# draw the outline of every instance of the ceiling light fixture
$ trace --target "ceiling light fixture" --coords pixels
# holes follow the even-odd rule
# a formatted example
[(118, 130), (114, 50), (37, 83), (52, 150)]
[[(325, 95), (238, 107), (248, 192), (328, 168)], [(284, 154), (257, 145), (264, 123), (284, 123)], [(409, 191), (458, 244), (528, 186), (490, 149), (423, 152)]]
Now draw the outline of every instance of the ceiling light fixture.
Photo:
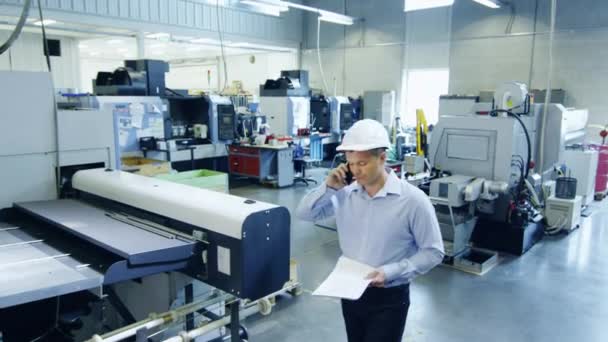
[(354, 21), (355, 20), (351, 17), (344, 15), (332, 12), (321, 10), (319, 10), (319, 20), (332, 23), (344, 25), (353, 25)]
[(289, 9), (288, 3), (284, 1), (278, 0), (241, 0), (240, 3), (258, 7), (272, 11), (287, 12)]
[(500, 5), (498, 0), (472, 0), (482, 5), (495, 9), (500, 8)]
[[(352, 25), (356, 18), (335, 12), (323, 10), (319, 8), (304, 5), (287, 1), (279, 0), (241, 0), (240, 3), (247, 4), (253, 6), (264, 6), (269, 11), (277, 11), (284, 12), (292, 8), (303, 10), (305, 11), (319, 14), (319, 19), (323, 21), (333, 23), (345, 25)], [(438, 1), (436, 0), (425, 0), (428, 1)], [(453, 2), (455, 0), (448, 0)], [(446, 2), (447, 0), (441, 0)]]
[(39, 20), (34, 22), (33, 25), (40, 26), (42, 26), (43, 23), (45, 26), (52, 25), (57, 23), (57, 21), (50, 19), (45, 19), (42, 21)]

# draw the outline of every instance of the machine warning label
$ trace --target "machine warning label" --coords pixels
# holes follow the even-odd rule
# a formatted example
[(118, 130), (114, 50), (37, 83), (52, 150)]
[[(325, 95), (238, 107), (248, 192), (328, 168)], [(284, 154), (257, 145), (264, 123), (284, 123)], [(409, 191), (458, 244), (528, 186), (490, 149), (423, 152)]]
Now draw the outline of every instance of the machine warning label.
[(231, 274), (230, 263), (230, 249), (220, 246), (218, 246), (217, 249), (218, 271), (225, 274), (230, 276)]

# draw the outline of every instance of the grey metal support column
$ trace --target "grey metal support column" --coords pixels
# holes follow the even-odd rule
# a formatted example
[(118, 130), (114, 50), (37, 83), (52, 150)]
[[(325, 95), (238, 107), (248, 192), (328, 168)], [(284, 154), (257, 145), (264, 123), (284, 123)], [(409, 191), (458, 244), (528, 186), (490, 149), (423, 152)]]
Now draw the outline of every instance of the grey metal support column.
[(137, 59), (144, 59), (145, 57), (145, 37), (143, 32), (139, 31), (136, 36), (137, 48)]

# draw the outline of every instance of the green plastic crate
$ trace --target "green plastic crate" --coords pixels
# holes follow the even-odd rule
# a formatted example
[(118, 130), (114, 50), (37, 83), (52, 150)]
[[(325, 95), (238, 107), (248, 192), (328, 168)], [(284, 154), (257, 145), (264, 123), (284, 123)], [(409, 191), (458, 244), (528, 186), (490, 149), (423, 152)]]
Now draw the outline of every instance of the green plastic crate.
[(155, 177), (157, 178), (177, 183), (225, 193), (229, 193), (228, 188), (228, 175), (229, 174), (211, 170), (201, 169), (202, 170), (197, 170), (182, 172), (171, 174), (162, 174)]

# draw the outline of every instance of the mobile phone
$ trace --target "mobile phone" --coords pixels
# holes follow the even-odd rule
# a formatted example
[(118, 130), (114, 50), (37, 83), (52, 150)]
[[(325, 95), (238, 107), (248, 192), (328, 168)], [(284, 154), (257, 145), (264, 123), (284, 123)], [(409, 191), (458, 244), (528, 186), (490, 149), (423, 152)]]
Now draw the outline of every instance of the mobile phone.
[(352, 183), (353, 181), (353, 175), (351, 171), (348, 163), (346, 164), (347, 168), (347, 169), (345, 181), (347, 185)]

